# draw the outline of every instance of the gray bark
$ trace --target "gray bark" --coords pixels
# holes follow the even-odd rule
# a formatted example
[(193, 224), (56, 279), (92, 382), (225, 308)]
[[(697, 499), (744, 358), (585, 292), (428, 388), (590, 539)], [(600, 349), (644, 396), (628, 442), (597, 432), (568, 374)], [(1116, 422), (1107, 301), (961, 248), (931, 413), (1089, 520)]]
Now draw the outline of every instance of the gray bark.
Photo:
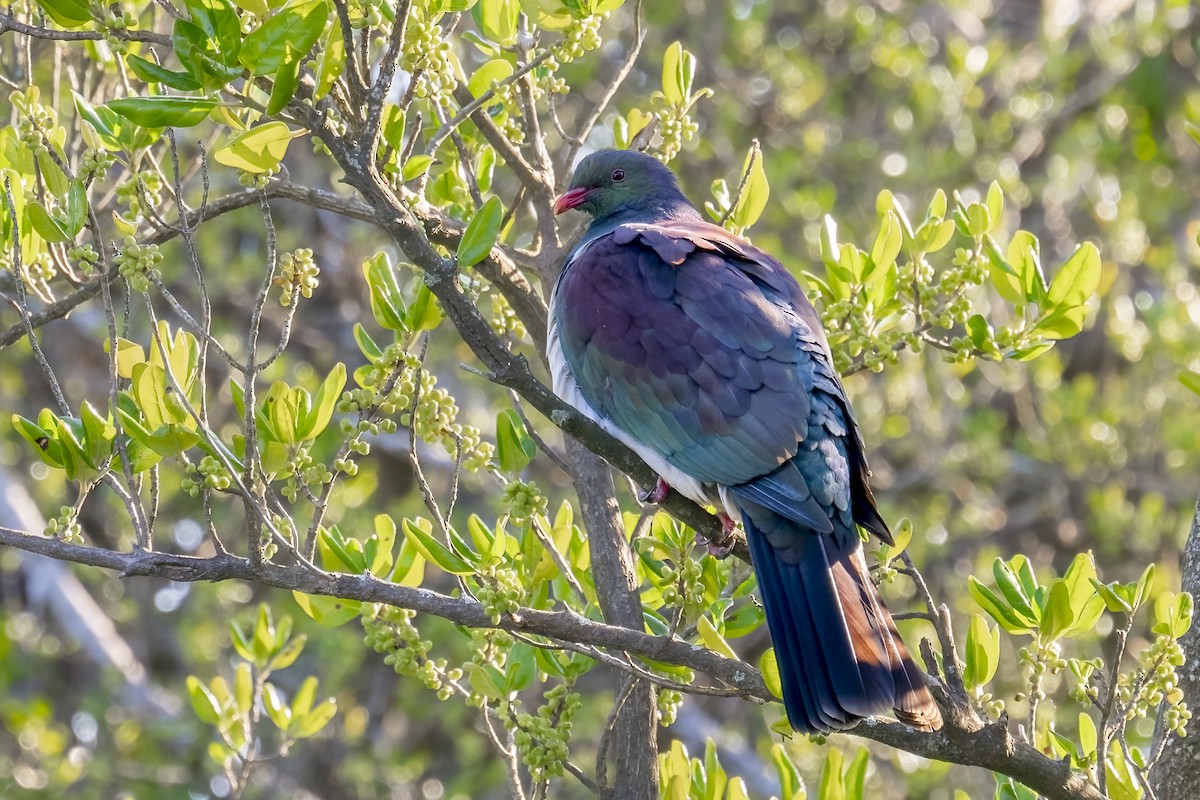
[[(1194, 800), (1200, 796), (1200, 751), (1195, 730), (1189, 730), (1189, 737), (1181, 738), (1167, 732), (1160, 721), (1156, 731), (1155, 745), (1164, 747), (1161, 758), (1150, 772), (1149, 779), (1157, 800)], [(1179, 640), (1187, 661), (1177, 672), (1180, 686), (1189, 709), (1200, 709), (1200, 626), (1193, 622), (1192, 628)], [(1200, 499), (1198, 502), (1183, 553), (1182, 566), (1182, 589), (1191, 593), (1195, 597), (1200, 597)], [(1193, 720), (1190, 727), (1197, 723)]]
[[(605, 462), (572, 439), (567, 440), (568, 459), (590, 545), (591, 561), (597, 594), (606, 623), (641, 631), (645, 629), (632, 553), (627, 543), (611, 471)], [(622, 800), (655, 800), (658, 796), (657, 726), (655, 717), (656, 699), (654, 687), (640, 680), (625, 692), (627, 675), (616, 675), (616, 700), (624, 700), (612, 723), (610, 754), (601, 753), (599, 759), (606, 759), (609, 790), (602, 792), (602, 796)], [(598, 783), (604, 777), (597, 774)]]

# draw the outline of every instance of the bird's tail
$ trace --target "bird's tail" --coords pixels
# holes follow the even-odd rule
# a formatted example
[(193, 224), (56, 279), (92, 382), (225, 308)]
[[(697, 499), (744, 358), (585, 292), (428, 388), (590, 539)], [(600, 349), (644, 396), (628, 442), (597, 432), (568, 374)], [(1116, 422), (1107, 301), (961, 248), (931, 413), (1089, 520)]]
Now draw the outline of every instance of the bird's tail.
[[(786, 710), (792, 727), (801, 732), (819, 732), (852, 728), (861, 718), (893, 710), (899, 721), (924, 730), (934, 730), (942, 726), (941, 715), (868, 573), (858, 535), (823, 535), (796, 527), (784, 549), (772, 544), (779, 539), (773, 529), (770, 537), (756, 526), (747, 513), (742, 515), (780, 670)], [(773, 515), (772, 523), (796, 525)]]

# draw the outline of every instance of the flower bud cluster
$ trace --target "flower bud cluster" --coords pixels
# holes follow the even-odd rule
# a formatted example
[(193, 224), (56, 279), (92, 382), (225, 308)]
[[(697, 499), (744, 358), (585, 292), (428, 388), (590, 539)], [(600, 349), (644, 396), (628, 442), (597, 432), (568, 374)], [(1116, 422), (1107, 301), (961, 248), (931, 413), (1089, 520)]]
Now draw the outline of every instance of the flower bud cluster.
[[(571, 691), (565, 684), (557, 684), (544, 694), (545, 702), (538, 709), (536, 715), (518, 711), (506, 720), (506, 724), (513, 733), (513, 740), (534, 781), (539, 782), (563, 774), (563, 765), (569, 756), (569, 746), (574, 718), (582, 707), (582, 699), (579, 693)], [(518, 706), (519, 700), (512, 705)]]
[(118, 202), (128, 207), (131, 218), (138, 219), (146, 217), (148, 209), (155, 208), (162, 204), (161, 192), (163, 187), (161, 176), (153, 170), (146, 170), (135, 174), (116, 187), (116, 195)]
[(52, 135), (57, 126), (57, 114), (54, 108), (41, 104), (38, 100), (41, 94), (33, 86), (25, 92), (14, 91), (10, 95), (10, 101), (19, 114), (17, 130), (21, 143), (35, 153), (48, 151)]
[(429, 689), (436, 692), (440, 700), (447, 700), (455, 691), (454, 683), (462, 678), (463, 670), (457, 667), (450, 668), (445, 658), (432, 659), (428, 656), (432, 646), (432, 641), (422, 639), (412, 621), (415, 617), (415, 611), (387, 606), (380, 606), (374, 614), (364, 613), (362, 620), (365, 633), (364, 644), (377, 652), (385, 655), (384, 661), (400, 675), (418, 679)]
[(185, 475), (181, 482), (181, 488), (192, 498), (198, 497), (202, 489), (213, 491), (227, 491), (232, 484), (231, 476), (218, 459), (211, 455), (207, 455), (196, 464), (188, 464), (185, 470)]
[(680, 691), (669, 689), (659, 689), (657, 696), (656, 710), (659, 726), (666, 727), (672, 725), (676, 720), (679, 708), (683, 705), (683, 695)]
[(56, 518), (49, 520), (44, 532), (44, 536), (56, 538), (64, 542), (83, 544), (82, 528), (78, 521), (77, 509), (72, 506), (65, 505), (60, 508), (60, 513)]
[(443, 35), (442, 27), (432, 20), (425, 18), (425, 12), (418, 3), (412, 5), (403, 47), (402, 65), (405, 71), (414, 76), (417, 83), (413, 93), (416, 97), (429, 99), (444, 107), (449, 107), (452, 102), (452, 92), (457, 83), (450, 44)]
[(277, 281), (282, 290), (280, 300), (282, 306), (290, 306), (297, 293), (304, 298), (311, 298), (313, 290), (319, 285), (318, 276), (320, 271), (313, 257), (313, 251), (308, 248), (302, 248), (284, 255), (280, 262), (280, 275)]
[(151, 279), (160, 277), (161, 273), (159, 266), (164, 258), (157, 244), (140, 244), (133, 236), (127, 236), (117, 253), (114, 260), (122, 277), (126, 279), (133, 291), (141, 293), (149, 291)]
[(525, 524), (535, 515), (546, 515), (548, 507), (548, 501), (534, 482), (512, 481), (505, 486), (502, 504), (514, 525), (521, 526)]
[(115, 162), (115, 156), (104, 150), (99, 150), (87, 147), (81, 155), (77, 170), (78, 176), (85, 184), (91, 181), (103, 180), (109, 169)]
[(694, 558), (684, 557), (678, 566), (668, 564), (663, 568), (662, 577), (666, 583), (661, 590), (664, 602), (669, 605), (678, 605), (683, 607), (686, 612), (699, 612), (705, 604), (705, 588), (702, 581), (703, 567), (700, 561)]
[(525, 588), (516, 569), (507, 566), (493, 565), (480, 577), (480, 586), (474, 593), (494, 625), (498, 624), (504, 616), (517, 614), (526, 598)]
[(523, 323), (512, 308), (505, 297), (497, 292), (493, 292), (490, 296), (492, 315), (489, 322), (494, 332), (501, 337), (510, 336), (514, 339), (519, 341), (527, 339), (527, 332)]

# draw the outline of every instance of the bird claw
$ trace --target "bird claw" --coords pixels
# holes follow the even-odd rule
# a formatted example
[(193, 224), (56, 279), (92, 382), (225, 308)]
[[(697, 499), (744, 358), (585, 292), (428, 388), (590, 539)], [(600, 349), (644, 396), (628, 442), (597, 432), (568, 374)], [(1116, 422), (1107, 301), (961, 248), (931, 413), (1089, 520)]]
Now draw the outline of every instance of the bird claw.
[(665, 500), (671, 489), (670, 485), (661, 477), (657, 477), (655, 487), (639, 493), (638, 498), (642, 503), (655, 505), (660, 504)]
[(733, 552), (736, 542), (736, 538), (733, 534), (736, 523), (726, 512), (719, 512), (717, 516), (721, 523), (721, 533), (718, 539), (710, 539), (699, 533), (695, 536), (697, 543), (706, 545), (709, 554), (720, 560), (727, 558)]

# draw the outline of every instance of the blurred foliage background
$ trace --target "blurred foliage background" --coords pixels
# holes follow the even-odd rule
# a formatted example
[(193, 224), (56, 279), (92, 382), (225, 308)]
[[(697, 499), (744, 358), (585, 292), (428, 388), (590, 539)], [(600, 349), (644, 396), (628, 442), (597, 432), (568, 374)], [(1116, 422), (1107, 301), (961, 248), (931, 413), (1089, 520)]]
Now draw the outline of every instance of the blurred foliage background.
[[(1080, 551), (1092, 550), (1104, 579), (1133, 580), (1154, 560), (1161, 586), (1178, 585), (1178, 556), (1198, 490), (1200, 399), (1177, 380), (1181, 369), (1200, 369), (1199, 248), (1200, 148), (1188, 138), (1184, 124), (1200, 122), (1197, 10), (1187, 0), (981, 0), (778, 3), (644, 3), (645, 46), (613, 114), (649, 109), (669, 44), (679, 40), (698, 57), (696, 85), (716, 92), (692, 109), (699, 130), (675, 162), (690, 197), (708, 199), (712, 181), (738, 175), (752, 139), (759, 139), (772, 194), (752, 238), (797, 270), (819, 271), (818, 238), (823, 214), (837, 218), (845, 239), (868, 242), (877, 224), (876, 195), (887, 188), (918, 218), (939, 186), (977, 201), (995, 180), (1008, 198), (1004, 227), (1035, 232), (1047, 263), (1060, 262), (1080, 240), (1095, 241), (1104, 259), (1100, 298), (1083, 333), (1029, 364), (947, 363), (934, 354), (908, 355), (879, 375), (861, 371), (846, 381), (868, 446), (884, 517), (914, 521), (911, 551), (934, 592), (962, 616), (977, 611), (965, 590), (967, 575), (987, 573), (994, 558), (1019, 553), (1061, 572)], [(212, 732), (189, 711), (184, 677), (233, 673), (228, 621), (253, 622), (256, 602), (267, 601), (310, 636), (287, 690), (312, 673), (338, 701), (339, 713), (322, 736), (257, 772), (248, 797), (428, 799), (506, 797), (506, 773), (479, 735), (477, 713), (402, 680), (365, 646), (357, 625), (325, 630), (300, 613), (286, 594), (240, 584), (196, 585), (144, 579), (116, 581), (89, 569), (72, 569), (149, 673), (134, 697), (28, 596), (20, 553), (0, 551), (0, 793), (7, 797), (160, 798), (222, 797), (229, 791), (206, 754)], [(311, 246), (323, 275), (277, 375), (318, 379), (355, 350), (350, 325), (371, 316), (358, 265), (381, 245), (378, 231), (326, 212), (275, 200), (281, 251)], [(770, 761), (772, 715), (751, 704), (692, 697), (661, 735), (665, 749), (677, 738), (697, 756), (710, 736), (756, 797), (779, 791)], [(207, 223), (199, 242), (219, 320), (244, 320), (262, 259), (262, 215), (254, 206)], [(375, 513), (421, 514), (403, 435), (382, 440), (330, 514), (345, 528), (368, 528)], [(868, 796), (950, 798), (955, 787), (978, 799), (993, 795), (988, 775), (873, 748)], [(61, 365), (68, 396), (97, 396), (107, 379), (105, 356), (97, 343), (104, 315), (86, 307), (44, 331), (47, 355)], [(455, 338), (434, 337), (427, 363), (458, 401), (463, 421), (490, 432), (504, 396), (456, 367), (472, 356)], [(605, 20), (599, 56), (567, 64), (560, 73), (574, 92), (559, 107), (565, 121), (597, 95), (636, 35), (629, 7)], [(0, 464), (49, 510), (70, 502), (74, 492), (5, 425), (0, 432)], [(50, 400), (26, 343), (0, 353), (0, 409), (33, 418)], [(204, 533), (178, 484), (161, 487), (172, 549), (196, 551)], [(112, 503), (85, 504), (81, 523), (91, 541), (119, 550), (129, 538)], [(455, 514), (494, 517), (501, 509), (492, 483), (467, 477)], [(285, 165), (295, 183), (334, 187), (326, 164), (297, 145)], [(605, 675), (590, 673), (576, 728), (599, 729), (608, 710), (593, 697), (611, 689)], [(787, 746), (812, 785), (820, 774), (825, 750), (805, 740)], [(454, 459), (425, 447), (430, 480), (445, 484), (454, 472)], [(184, 279), (186, 263), (178, 243), (164, 247), (163, 280)], [(562, 474), (546, 469), (534, 476), (550, 498), (571, 491)], [(767, 643), (764, 629), (738, 649), (752, 663)], [(1017, 670), (1001, 668), (997, 688), (1014, 692)], [(19, 43), (11, 33), (0, 36), (0, 59)], [(430, 620), (421, 634), (437, 641), (442, 621)], [(469, 43), (453, 39), (464, 63), (474, 58)], [(605, 124), (589, 146), (611, 145)], [(0, 308), (4, 328), (19, 319)]]

